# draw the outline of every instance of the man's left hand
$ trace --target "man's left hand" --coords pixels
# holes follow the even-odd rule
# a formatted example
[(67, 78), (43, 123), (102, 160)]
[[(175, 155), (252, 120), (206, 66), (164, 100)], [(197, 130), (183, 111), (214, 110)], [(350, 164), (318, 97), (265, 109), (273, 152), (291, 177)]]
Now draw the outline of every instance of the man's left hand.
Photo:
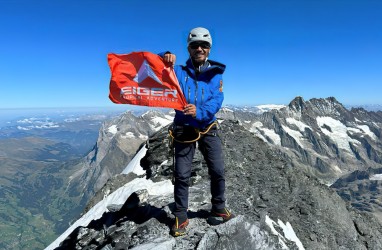
[(193, 104), (187, 104), (184, 108), (183, 113), (186, 115), (190, 115), (195, 118), (196, 116), (196, 106)]

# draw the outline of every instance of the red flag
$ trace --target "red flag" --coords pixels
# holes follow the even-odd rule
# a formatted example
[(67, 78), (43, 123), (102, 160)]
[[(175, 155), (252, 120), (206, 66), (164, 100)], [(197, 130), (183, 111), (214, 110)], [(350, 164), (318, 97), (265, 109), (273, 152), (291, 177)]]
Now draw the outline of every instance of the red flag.
[(123, 104), (129, 104), (145, 106), (174, 108), (181, 111), (187, 103), (181, 90), (173, 68), (167, 67), (160, 56), (149, 52), (134, 52), (129, 54), (108, 54), (108, 61), (111, 71), (110, 90), (109, 97), (114, 103)]

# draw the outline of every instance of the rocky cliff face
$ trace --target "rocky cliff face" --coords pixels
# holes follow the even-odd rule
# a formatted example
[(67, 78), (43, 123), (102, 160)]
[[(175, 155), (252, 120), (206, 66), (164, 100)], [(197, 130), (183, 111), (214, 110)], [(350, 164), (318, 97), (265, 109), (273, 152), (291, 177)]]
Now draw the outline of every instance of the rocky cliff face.
[(374, 168), (370, 168), (366, 170), (357, 170), (351, 173), (340, 178), (331, 186), (344, 200), (349, 202), (352, 206), (362, 211), (366, 211), (372, 213), (379, 219), (380, 223), (382, 223), (382, 168), (372, 169)]
[[(128, 197), (122, 204), (109, 204), (102, 214), (86, 225), (79, 226), (73, 230), (57, 249), (232, 249), (382, 249), (382, 227), (375, 218), (366, 213), (352, 209), (330, 188), (323, 184), (310, 172), (291, 164), (289, 156), (282, 151), (270, 145), (271, 137), (264, 132), (266, 128), (278, 128), (277, 134), (282, 136), (285, 129), (280, 122), (281, 118), (276, 113), (262, 116), (262, 130), (254, 128), (254, 133), (244, 128), (250, 124), (226, 119), (221, 124), (221, 136), (225, 151), (227, 190), (227, 206), (238, 216), (227, 223), (213, 226), (206, 222), (210, 209), (209, 181), (206, 167), (201, 155), (197, 154), (193, 166), (189, 213), (191, 221), (186, 236), (173, 238), (169, 233), (173, 217), (171, 211), (173, 207), (173, 201), (171, 189), (172, 159), (168, 152), (168, 139), (166, 129), (161, 130), (149, 139), (147, 152), (141, 163), (146, 173), (144, 177), (133, 174), (115, 176), (100, 192), (99, 199), (111, 192)], [(294, 118), (290, 124), (294, 124), (294, 130), (299, 130), (298, 121), (306, 123), (310, 116), (305, 116), (300, 112), (305, 109), (300, 101), (288, 108), (292, 114), (286, 118)], [(326, 144), (331, 140), (316, 135), (309, 128), (300, 133), (307, 136), (311, 133), (326, 151), (330, 147)], [(330, 126), (324, 124), (314, 126), (328, 130)], [(297, 146), (298, 142), (292, 137), (289, 142)], [(90, 209), (84, 217), (90, 217), (94, 209)], [(106, 198), (96, 205), (101, 207)], [(169, 190), (161, 191), (165, 185)], [(259, 139), (256, 134), (264, 140)]]
[(98, 139), (94, 147), (81, 162), (71, 167), (74, 170), (69, 178), (67, 190), (73, 197), (79, 197), (83, 208), (89, 200), (106, 182), (110, 178), (122, 172), (122, 171), (135, 155), (142, 143), (146, 141), (148, 137), (171, 122), (173, 118), (172, 114), (159, 111), (151, 110), (140, 116), (136, 116), (131, 112), (127, 112), (120, 116), (104, 123), (100, 129)]

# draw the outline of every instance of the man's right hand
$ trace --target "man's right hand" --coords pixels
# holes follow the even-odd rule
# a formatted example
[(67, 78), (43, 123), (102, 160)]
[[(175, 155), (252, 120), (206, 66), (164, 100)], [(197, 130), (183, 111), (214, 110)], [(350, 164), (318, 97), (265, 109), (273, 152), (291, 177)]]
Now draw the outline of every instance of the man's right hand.
[(167, 53), (163, 56), (163, 58), (164, 62), (169, 64), (172, 68), (175, 64), (176, 58), (175, 54)]

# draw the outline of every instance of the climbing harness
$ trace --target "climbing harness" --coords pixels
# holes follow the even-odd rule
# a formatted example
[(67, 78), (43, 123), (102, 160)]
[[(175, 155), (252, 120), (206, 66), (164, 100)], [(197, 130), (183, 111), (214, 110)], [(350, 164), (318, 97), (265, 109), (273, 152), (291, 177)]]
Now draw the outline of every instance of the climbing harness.
[(195, 139), (187, 140), (181, 140), (176, 138), (176, 136), (174, 136), (174, 124), (173, 126), (169, 126), (168, 132), (173, 141), (175, 141), (181, 143), (192, 143), (198, 141), (201, 137), (201, 136), (206, 134), (210, 131), (212, 127), (217, 125), (217, 124), (216, 120), (215, 122), (211, 123), (205, 130), (201, 131), (200, 130), (196, 128), (191, 128), (195, 130), (193, 131), (196, 136), (196, 138)]
[[(172, 157), (173, 162), (172, 167), (173, 175), (171, 180), (173, 185), (174, 183), (175, 185), (175, 148), (174, 141), (178, 142), (179, 143), (192, 143), (197, 141), (204, 135), (210, 132), (211, 128), (218, 125), (219, 124), (215, 121), (216, 122), (211, 123), (205, 130), (201, 131), (200, 130), (195, 128), (189, 127), (196, 136), (196, 138), (195, 139), (187, 140), (183, 140), (177, 139), (175, 135), (174, 135), (176, 127), (178, 127), (174, 124), (170, 125), (168, 129), (169, 134), (170, 138), (169, 141), (169, 146)], [(217, 136), (217, 133), (214, 132), (213, 136)], [(184, 126), (179, 126), (182, 127)]]

